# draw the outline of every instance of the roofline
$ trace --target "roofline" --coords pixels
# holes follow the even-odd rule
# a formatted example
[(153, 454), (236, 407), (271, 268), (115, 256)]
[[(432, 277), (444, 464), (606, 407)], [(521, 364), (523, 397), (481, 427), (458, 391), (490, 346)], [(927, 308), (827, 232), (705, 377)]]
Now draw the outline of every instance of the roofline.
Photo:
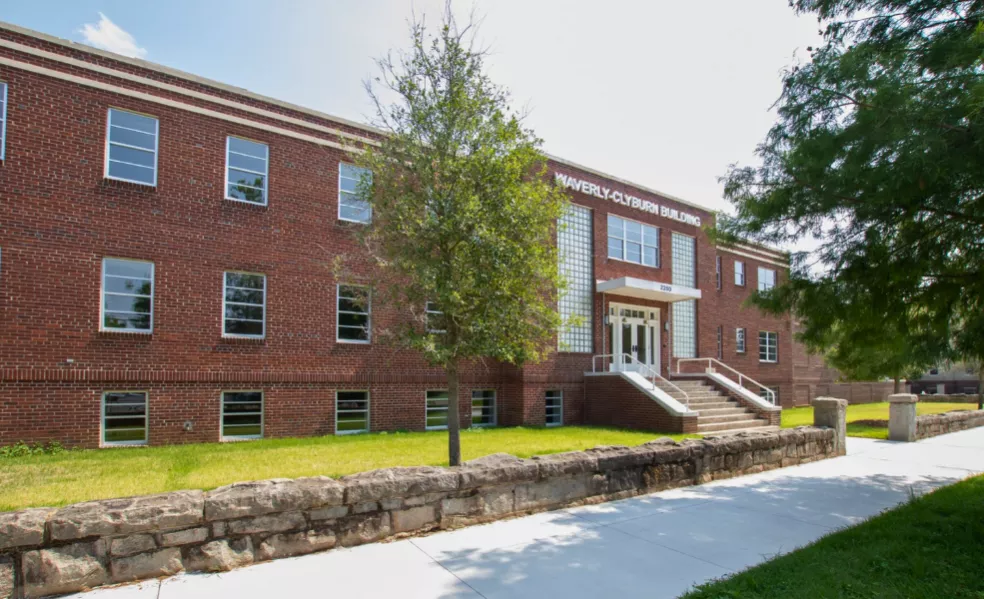
[(74, 50), (77, 50), (152, 71), (250, 98), (284, 108), (378, 134), (385, 134), (385, 132), (371, 125), (350, 120), (327, 113), (274, 98), (231, 85), (159, 64), (103, 50), (81, 43), (54, 36), (0, 20), (0, 28), (19, 34), (36, 38)]
[(702, 211), (711, 215), (716, 216), (718, 211), (694, 203), (664, 192), (618, 177), (550, 154), (546, 154), (549, 160), (574, 168), (581, 170), (590, 174), (633, 187), (641, 190), (682, 204)]
[[(380, 135), (386, 135), (385, 131), (366, 123), (354, 121), (250, 91), (244, 88), (238, 87), (159, 64), (110, 52), (7, 22), (0, 20), (0, 28), (18, 34), (39, 39), (57, 45), (130, 65), (245, 97), (286, 109)], [(596, 176), (641, 190), (716, 216), (719, 212), (681, 198), (562, 158), (551, 154), (545, 154), (549, 160)], [(762, 246), (770, 251), (777, 252), (782, 251)]]

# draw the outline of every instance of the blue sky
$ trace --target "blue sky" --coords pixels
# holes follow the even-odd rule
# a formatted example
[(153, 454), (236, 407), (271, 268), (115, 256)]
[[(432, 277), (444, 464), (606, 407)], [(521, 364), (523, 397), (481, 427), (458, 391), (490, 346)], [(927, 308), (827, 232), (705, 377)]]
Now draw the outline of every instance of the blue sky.
[[(464, 17), (473, 9), (483, 19), (479, 38), (492, 51), (488, 64), (491, 77), (511, 90), (516, 107), (529, 110), (528, 124), (543, 138), (548, 152), (715, 209), (727, 209), (717, 179), (732, 162), (748, 163), (773, 120), (769, 108), (780, 93), (780, 71), (819, 42), (815, 18), (794, 16), (786, 0), (706, 0), (698, 4), (665, 1), (585, 0), (454, 0), (455, 11)], [(99, 43), (139, 55), (148, 60), (354, 120), (367, 121), (372, 113), (361, 81), (375, 73), (373, 58), (407, 44), (406, 20), (413, 10), (436, 22), (443, 4), (441, 0), (400, 1), (396, 0), (184, 0), (155, 1), (83, 0), (33, 0), (0, 3), (0, 20), (81, 42)]]

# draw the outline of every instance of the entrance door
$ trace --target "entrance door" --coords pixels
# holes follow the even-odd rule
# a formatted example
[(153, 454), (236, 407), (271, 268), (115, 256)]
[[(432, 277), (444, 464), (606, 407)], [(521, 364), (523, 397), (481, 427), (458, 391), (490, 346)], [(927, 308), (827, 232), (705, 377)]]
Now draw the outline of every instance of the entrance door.
[(611, 371), (644, 371), (652, 369), (659, 373), (659, 310), (654, 308), (616, 304), (611, 304), (609, 308), (609, 337), (612, 356), (609, 362)]

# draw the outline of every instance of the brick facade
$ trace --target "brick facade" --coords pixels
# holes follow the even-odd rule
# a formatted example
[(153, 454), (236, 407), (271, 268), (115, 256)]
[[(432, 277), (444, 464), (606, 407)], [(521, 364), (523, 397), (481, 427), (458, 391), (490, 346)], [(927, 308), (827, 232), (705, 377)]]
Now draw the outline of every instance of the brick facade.
[[(386, 344), (384, 330), (405, 315), (394, 309), (373, 306), (373, 343), (360, 345), (336, 341), (336, 284), (370, 284), (370, 266), (351, 236), (353, 224), (338, 221), (338, 169), (352, 143), (378, 136), (369, 128), (143, 62), (77, 46), (9, 26), (0, 26), (0, 80), (8, 85), (6, 152), (0, 173), (0, 443), (54, 441), (94, 448), (100, 441), (102, 392), (120, 390), (148, 391), (149, 443), (219, 441), (220, 395), (223, 390), (263, 390), (265, 437), (335, 433), (335, 390), (368, 390), (371, 430), (423, 429), (425, 391), (447, 387), (442, 373), (414, 354)], [(779, 387), (783, 405), (793, 401), (793, 344), (789, 319), (768, 318), (742, 304), (755, 287), (757, 267), (782, 258), (777, 252), (751, 248), (752, 259), (713, 247), (700, 228), (574, 191), (570, 200), (594, 211), (594, 277), (600, 281), (624, 276), (671, 282), (671, 231), (697, 237), (697, 286), (704, 295), (697, 303), (698, 356), (715, 356), (717, 326), (724, 326), (724, 361), (765, 384)], [(558, 353), (542, 364), (519, 368), (491, 363), (475, 363), (464, 371), (462, 422), (468, 422), (471, 389), (496, 389), (498, 425), (543, 425), (545, 390), (563, 390), (565, 424), (583, 423), (586, 372), (591, 369), (591, 354)], [(105, 257), (146, 260), (155, 264), (153, 334), (100, 332), (101, 268)], [(156, 187), (104, 179), (107, 111), (112, 107), (153, 116), (160, 121)], [(222, 336), (223, 272), (244, 271), (267, 275), (265, 339), (231, 339)], [(259, 141), (269, 146), (269, 202), (262, 206), (224, 200), (227, 135)], [(660, 227), (660, 269), (609, 259), (606, 254), (608, 212)], [(558, 160), (552, 170), (699, 216), (705, 226), (713, 223), (713, 213)], [(594, 354), (604, 353), (603, 315), (608, 301), (660, 307), (663, 371), (671, 372), (670, 304), (595, 294)], [(779, 332), (779, 363), (758, 363), (758, 330)], [(734, 327), (748, 329), (748, 353), (734, 354)], [(733, 259), (746, 262), (747, 286), (734, 287)], [(331, 263), (342, 256), (351, 274), (336, 281)], [(721, 291), (715, 285), (715, 257), (725, 265)]]

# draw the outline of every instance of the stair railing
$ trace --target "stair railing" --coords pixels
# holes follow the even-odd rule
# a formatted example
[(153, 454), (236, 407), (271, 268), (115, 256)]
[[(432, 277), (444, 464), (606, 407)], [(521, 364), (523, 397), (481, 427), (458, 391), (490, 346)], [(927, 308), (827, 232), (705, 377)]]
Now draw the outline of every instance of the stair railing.
[(620, 354), (602, 354), (593, 356), (592, 361), (592, 372), (598, 372), (597, 363), (598, 359), (621, 357), (623, 365), (626, 361), (626, 357), (630, 361), (635, 363), (649, 374), (648, 379), (654, 388), (658, 387), (657, 380), (683, 396), (684, 400), (684, 404), (689, 410), (690, 404), (690, 398), (688, 393), (664, 377), (656, 370), (627, 353)]
[(776, 400), (774, 391), (753, 379), (731, 367), (717, 359), (716, 358), (686, 358), (678, 359), (677, 364), (677, 374), (682, 374), (680, 366), (684, 363), (695, 363), (706, 362), (709, 369), (715, 364), (737, 376), (739, 386), (743, 387), (746, 381), (757, 386), (760, 391), (764, 391), (768, 400), (772, 405), (776, 405)]

